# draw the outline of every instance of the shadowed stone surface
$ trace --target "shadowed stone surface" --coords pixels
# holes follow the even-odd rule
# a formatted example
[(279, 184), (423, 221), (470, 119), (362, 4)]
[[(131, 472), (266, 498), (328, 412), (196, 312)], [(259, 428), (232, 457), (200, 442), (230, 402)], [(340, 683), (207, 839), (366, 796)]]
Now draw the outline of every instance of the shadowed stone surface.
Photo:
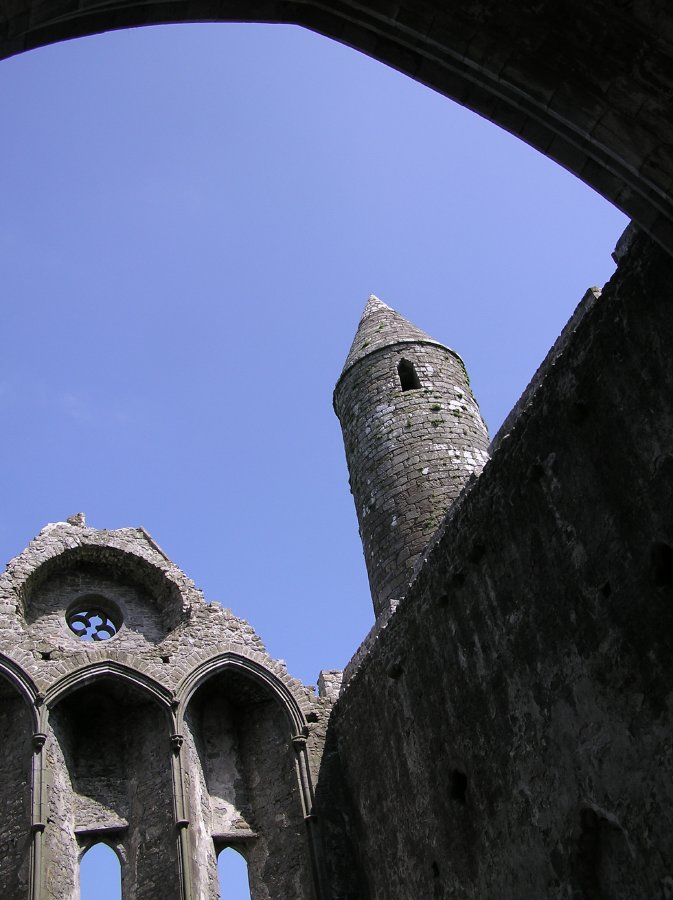
[[(585, 308), (553, 357), (480, 476), (453, 506), (405, 598), (365, 654), (335, 708), (317, 804), (327, 818), (332, 860), (351, 859), (351, 869), (332, 871), (335, 896), (403, 900), (413, 897), (649, 900), (668, 897), (673, 875), (673, 525), (669, 492), (673, 470), (673, 321), (670, 315), (673, 266), (659, 249), (640, 237), (600, 296)], [(358, 894), (352, 883), (354, 861), (366, 874)], [(340, 782), (337, 791), (325, 796), (331, 778)], [(344, 809), (337, 828), (334, 807)]]

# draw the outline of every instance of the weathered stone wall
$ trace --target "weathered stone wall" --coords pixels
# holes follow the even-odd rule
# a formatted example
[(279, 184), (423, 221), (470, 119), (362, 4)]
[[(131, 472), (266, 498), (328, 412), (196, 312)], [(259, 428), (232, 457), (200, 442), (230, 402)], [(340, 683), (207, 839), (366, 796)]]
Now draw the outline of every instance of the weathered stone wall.
[(302, 809), (294, 769), (294, 753), (286, 725), (277, 706), (267, 702), (246, 707), (239, 728), (244, 778), (259, 837), (251, 846), (247, 853), (252, 894), (262, 900), (274, 900), (278, 897), (291, 897), (300, 900), (310, 900), (314, 897), (309, 853), (297, 853), (296, 847), (308, 846), (307, 827), (303, 820)]
[[(453, 351), (423, 338), (423, 332), (413, 341), (415, 328), (373, 297), (366, 309), (344, 371), (335, 390), (335, 408), (341, 424), (350, 477), (376, 616), (381, 615), (406, 592), (416, 560), (470, 475), (480, 470), (487, 459), (488, 435), (472, 393), (463, 363)], [(413, 366), (419, 383), (418, 388), (403, 390), (397, 367), (404, 362)]]
[(122, 844), (126, 851), (126, 863), (122, 868), (122, 889), (134, 900), (154, 900), (158, 897), (164, 897), (168, 900), (180, 900), (182, 892), (179, 882), (177, 832), (174, 818), (169, 741), (166, 717), (155, 705), (134, 703), (132, 714), (128, 716), (124, 734), (128, 776), (125, 787), (129, 798), (129, 831)]
[(168, 634), (168, 629), (163, 626), (161, 613), (152, 598), (139, 586), (113, 578), (105, 567), (82, 566), (66, 574), (58, 575), (51, 579), (31, 596), (27, 612), (30, 633), (37, 641), (54, 642), (61, 635), (66, 639), (71, 636), (65, 618), (66, 610), (79, 600), (102, 595), (109, 598), (119, 608), (125, 627), (125, 646), (128, 651), (148, 649), (149, 645), (158, 643)]
[(11, 685), (0, 679), (0, 734), (2, 742), (2, 757), (0, 765), (0, 896), (9, 898), (15, 895), (26, 896), (30, 877), (29, 862), (31, 837), (30, 830), (30, 786), (32, 747), (32, 725), (26, 703)]
[[(45, 858), (42, 870), (35, 874), (39, 877), (42, 896), (59, 896), (60, 900), (77, 900), (79, 881), (79, 848), (75, 831), (75, 813), (72, 783), (66, 761), (68, 734), (60, 730), (57, 716), (49, 725), (44, 753), (47, 789), (46, 794), (48, 814), (44, 832), (43, 851)], [(16, 900), (24, 900), (23, 896), (16, 894)]]
[[(388, 900), (422, 898), (557, 898), (633, 900), (669, 897), (673, 882), (673, 528), (670, 497), (673, 474), (673, 317), (671, 313), (673, 265), (652, 245), (640, 237), (601, 296), (578, 323), (575, 334), (477, 480), (452, 509), (409, 594), (378, 637), (339, 700), (332, 719), (355, 834), (332, 850), (333, 857), (354, 843), (366, 874), (360, 896)], [(336, 897), (359, 896), (337, 888)]]

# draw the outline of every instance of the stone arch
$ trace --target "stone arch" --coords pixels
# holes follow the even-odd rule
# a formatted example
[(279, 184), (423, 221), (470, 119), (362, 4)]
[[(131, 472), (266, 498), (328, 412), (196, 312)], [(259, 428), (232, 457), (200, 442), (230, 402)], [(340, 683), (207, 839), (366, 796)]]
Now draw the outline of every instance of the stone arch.
[(30, 715), (34, 731), (39, 731), (39, 722), (36, 704), (39, 694), (37, 687), (29, 675), (12, 660), (0, 653), (0, 675), (8, 682), (12, 685), (25, 701), (26, 707)]
[(44, 705), (47, 711), (51, 709), (69, 694), (104, 677), (110, 677), (128, 683), (140, 692), (144, 692), (163, 709), (168, 717), (173, 700), (173, 694), (161, 684), (141, 671), (112, 660), (102, 660), (84, 667), (79, 668), (68, 673), (52, 684), (44, 694)]
[(69, 896), (76, 888), (81, 851), (103, 839), (129, 864), (122, 867), (123, 891), (150, 900), (157, 883), (165, 884), (164, 896), (176, 900), (180, 895), (178, 847), (174, 823), (175, 800), (171, 740), (173, 718), (169, 692), (142, 673), (109, 660), (67, 674), (51, 687), (45, 697), (45, 764), (48, 772), (46, 800), (49, 816), (44, 834), (43, 886), (50, 896)]
[[(248, 864), (244, 847), (233, 845), (235, 844), (228, 844), (216, 849), (218, 869), (218, 878), (220, 890), (220, 897), (224, 900), (228, 897), (227, 885), (222, 883), (222, 874), (232, 872), (237, 877), (237, 881), (243, 881), (245, 876), (249, 885), (248, 870)], [(224, 859), (224, 865), (221, 864)]]
[(327, 5), (316, 0), (273, 0), (263, 3), (223, 0), (216, 9), (204, 0), (176, 0), (172, 3), (110, 0), (106, 3), (74, 9), (66, 0), (15, 0), (0, 17), (0, 58), (58, 41), (133, 26), (187, 22), (270, 22), (298, 24), (351, 46), (395, 68), (493, 121), (571, 171), (634, 219), (669, 251), (673, 250), (673, 125), (670, 70), (673, 53), (673, 22), (664, 0), (654, 0), (647, 4), (610, 4), (602, 0), (571, 0), (561, 6), (553, 0), (522, 6), (494, 0), (488, 4), (458, 0), (448, 8), (438, 0), (387, 2), (344, 0)]
[(96, 897), (96, 886), (93, 893), (83, 896), (82, 885), (82, 863), (89, 853), (101, 847), (104, 848), (114, 855), (119, 866), (119, 880), (117, 883), (119, 887), (119, 891), (118, 895), (121, 899), (121, 891), (122, 875), (127, 858), (124, 848), (122, 843), (101, 837), (101, 838), (88, 842), (81, 849), (79, 855), (79, 868), (80, 900), (87, 900), (87, 897)]
[[(73, 547), (48, 546), (47, 553), (41, 553), (36, 564), (22, 577), (14, 579), (14, 587), (21, 601), (25, 619), (28, 624), (43, 620), (47, 630), (52, 630), (64, 615), (63, 605), (68, 606), (68, 578), (90, 573), (92, 582), (88, 588), (78, 587), (79, 593), (93, 593), (101, 591), (100, 584), (106, 584), (115, 594), (115, 582), (131, 586), (137, 597), (129, 596), (125, 602), (155, 609), (156, 622), (153, 636), (154, 642), (162, 638), (181, 621), (188, 601), (171, 571), (130, 550), (107, 544), (83, 542)], [(58, 586), (53, 597), (49, 596), (49, 585), (55, 582)], [(22, 556), (30, 563), (30, 546)], [(142, 620), (142, 609), (135, 612)]]
[(297, 699), (280, 677), (257, 661), (229, 652), (202, 663), (185, 679), (178, 692), (179, 704), (178, 724), (184, 738), (183, 761), (190, 778), (190, 855), (205, 862), (194, 874), (196, 894), (216, 900), (219, 896), (216, 855), (223, 847), (233, 847), (246, 858), (252, 896), (267, 896), (268, 892), (284, 896), (311, 897), (313, 892), (312, 839), (303, 826), (312, 801), (305, 749), (306, 720)]
[(97, 845), (101, 844), (109, 848), (115, 855), (122, 866), (128, 862), (128, 855), (122, 842), (113, 839), (106, 836), (101, 836), (89, 841), (82, 841), (79, 853), (79, 861), (92, 849)]
[(267, 689), (280, 705), (292, 729), (292, 735), (303, 734), (308, 723), (299, 700), (281, 678), (264, 665), (250, 658), (234, 652), (228, 651), (208, 659), (199, 665), (183, 679), (176, 692), (176, 698), (179, 702), (178, 715), (178, 728), (182, 724), (184, 712), (194, 694), (202, 684), (216, 674), (226, 669), (238, 670)]

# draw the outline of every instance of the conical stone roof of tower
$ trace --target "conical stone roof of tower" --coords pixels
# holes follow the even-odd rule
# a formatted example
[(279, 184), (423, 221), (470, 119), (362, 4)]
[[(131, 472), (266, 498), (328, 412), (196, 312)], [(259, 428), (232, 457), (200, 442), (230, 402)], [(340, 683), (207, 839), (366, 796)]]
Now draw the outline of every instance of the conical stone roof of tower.
[(382, 348), (400, 343), (421, 342), (443, 346), (424, 331), (414, 325), (399, 313), (372, 294), (368, 300), (342, 371), (342, 375), (362, 358)]

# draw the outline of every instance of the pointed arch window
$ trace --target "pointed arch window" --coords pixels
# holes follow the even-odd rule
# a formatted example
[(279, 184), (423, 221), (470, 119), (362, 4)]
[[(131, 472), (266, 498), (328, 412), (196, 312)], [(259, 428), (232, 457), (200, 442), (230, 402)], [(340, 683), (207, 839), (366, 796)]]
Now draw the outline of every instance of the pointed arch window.
[(223, 848), (218, 855), (218, 875), (221, 900), (251, 900), (247, 863), (242, 854), (233, 847), (229, 846)]
[(401, 386), (403, 392), (420, 388), (421, 386), (414, 364), (410, 361), (406, 359), (402, 359), (398, 365), (397, 370)]
[(80, 862), (80, 900), (122, 900), (121, 875), (121, 863), (116, 853), (107, 843), (99, 842), (86, 849)]

